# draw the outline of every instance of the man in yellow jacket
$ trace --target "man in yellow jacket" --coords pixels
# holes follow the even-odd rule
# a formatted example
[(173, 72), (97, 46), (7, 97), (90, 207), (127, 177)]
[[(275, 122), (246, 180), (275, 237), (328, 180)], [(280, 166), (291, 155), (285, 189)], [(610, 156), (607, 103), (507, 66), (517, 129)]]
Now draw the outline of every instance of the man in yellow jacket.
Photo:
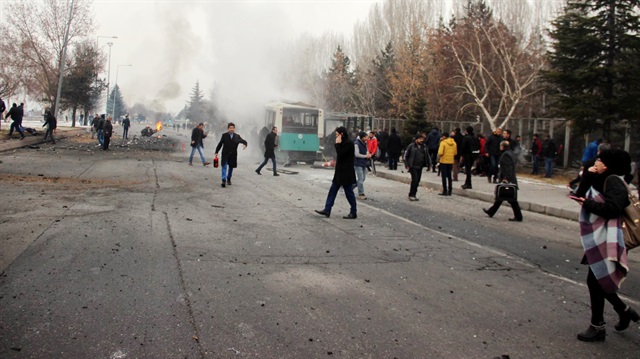
[(457, 146), (454, 139), (450, 138), (448, 133), (444, 132), (441, 139), (438, 152), (443, 187), (443, 191), (438, 195), (451, 196), (452, 192), (452, 171), (454, 162), (454, 158), (457, 154)]

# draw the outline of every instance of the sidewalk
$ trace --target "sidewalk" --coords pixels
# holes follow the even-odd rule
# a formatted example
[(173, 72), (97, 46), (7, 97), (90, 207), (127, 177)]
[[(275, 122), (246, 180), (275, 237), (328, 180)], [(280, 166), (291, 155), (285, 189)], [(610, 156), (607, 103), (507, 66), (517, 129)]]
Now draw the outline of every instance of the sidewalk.
[[(3, 129), (0, 133), (0, 152), (8, 151), (24, 147), (33, 146), (47, 142), (51, 142), (44, 140), (45, 131), (38, 131), (39, 135), (35, 136), (25, 132), (25, 136), (24, 140), (20, 140), (18, 135), (14, 133), (14, 138), (9, 138), (3, 122)], [(58, 133), (54, 136), (57, 141), (65, 138), (79, 135), (87, 132), (87, 129), (82, 127), (58, 127)]]
[[(561, 218), (578, 221), (580, 206), (568, 198), (568, 189), (564, 186), (550, 184), (532, 179), (518, 177), (519, 188), (518, 195), (518, 201), (522, 210), (538, 213)], [(491, 203), (495, 202), (494, 197), (495, 184), (490, 184), (485, 177), (472, 176), (472, 183), (473, 189), (462, 190), (461, 187), (467, 175), (460, 173), (458, 182), (452, 182), (453, 195), (463, 196)], [(376, 163), (377, 176), (410, 184), (411, 180), (410, 174), (406, 171), (401, 163), (396, 171), (391, 171), (380, 163)], [(437, 192), (442, 192), (441, 177), (437, 176), (436, 172), (429, 172), (425, 170), (422, 175), (420, 186), (428, 188)]]

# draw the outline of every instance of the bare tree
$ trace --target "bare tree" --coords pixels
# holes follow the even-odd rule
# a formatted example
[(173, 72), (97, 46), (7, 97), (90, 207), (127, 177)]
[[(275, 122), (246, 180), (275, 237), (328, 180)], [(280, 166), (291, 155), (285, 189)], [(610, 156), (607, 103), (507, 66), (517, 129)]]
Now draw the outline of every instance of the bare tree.
[(458, 65), (458, 76), (461, 80), (460, 90), (472, 99), (467, 105), (477, 108), (493, 129), (506, 125), (524, 100), (533, 95), (532, 86), (539, 78), (544, 64), (543, 52), (538, 47), (540, 43), (538, 38), (524, 42), (501, 22), (493, 19), (490, 10), (482, 7), (470, 10), (469, 16), (461, 21), (455, 29), (451, 38), (451, 45), (455, 60)]
[(3, 34), (3, 52), (20, 59), (23, 63), (20, 82), (25, 92), (50, 106), (54, 104), (59, 76), (59, 67), (61, 59), (66, 25), (70, 22), (69, 37), (67, 41), (71, 44), (92, 32), (94, 28), (91, 11), (91, 0), (76, 0), (70, 12), (70, 3), (66, 1), (46, 0), (37, 2), (25, 1), (10, 3), (10, 8), (4, 10), (12, 15), (10, 21), (0, 26), (0, 30)]

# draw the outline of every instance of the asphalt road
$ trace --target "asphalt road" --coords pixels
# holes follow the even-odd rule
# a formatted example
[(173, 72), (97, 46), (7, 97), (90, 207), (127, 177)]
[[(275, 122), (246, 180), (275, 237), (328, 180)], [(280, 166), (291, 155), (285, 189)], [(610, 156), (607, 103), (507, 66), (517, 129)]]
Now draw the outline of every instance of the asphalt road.
[[(455, 196), (445, 199), (420, 188), (420, 202), (406, 202), (407, 185), (370, 176), (365, 183), (369, 200), (359, 202), (358, 220), (342, 220), (348, 212), (347, 202), (340, 194), (330, 219), (312, 213), (323, 206), (332, 172), (299, 165), (278, 177), (253, 173), (258, 159), (243, 151), (231, 186), (221, 189), (219, 169), (187, 164), (187, 153), (179, 151), (183, 136), (178, 141), (138, 146), (131, 144), (104, 153), (91, 145), (68, 142), (0, 154), (0, 182), (3, 188), (0, 217), (0, 358), (493, 358), (507, 355), (511, 358), (637, 358), (640, 342), (637, 323), (623, 333), (614, 332), (615, 312), (607, 306), (608, 336), (605, 343), (589, 344), (576, 341), (575, 335), (589, 324), (589, 306), (576, 223), (525, 212), (525, 223), (508, 222), (511, 212), (507, 205), (491, 220), (480, 211), (485, 203)], [(623, 291), (638, 308), (639, 263), (635, 260)], [(208, 139), (205, 144), (209, 159), (217, 141)]]

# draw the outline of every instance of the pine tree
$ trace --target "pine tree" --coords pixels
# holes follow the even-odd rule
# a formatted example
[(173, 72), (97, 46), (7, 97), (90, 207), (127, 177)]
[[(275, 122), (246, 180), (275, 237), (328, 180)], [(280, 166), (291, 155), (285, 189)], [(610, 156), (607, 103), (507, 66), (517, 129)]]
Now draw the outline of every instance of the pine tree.
[(330, 110), (344, 112), (354, 111), (356, 107), (353, 98), (353, 92), (355, 79), (354, 74), (350, 69), (351, 61), (347, 55), (343, 52), (342, 48), (338, 46), (332, 61), (332, 65), (327, 74), (326, 100)]
[(199, 81), (197, 81), (192, 91), (188, 104), (188, 108), (186, 112), (188, 120), (195, 124), (209, 122), (207, 121), (208, 117), (207, 104), (205, 99), (204, 101), (204, 95), (201, 90), (199, 86)]
[(393, 47), (390, 41), (381, 52), (373, 61), (373, 79), (376, 91), (375, 94), (375, 107), (377, 116), (385, 117), (389, 115), (391, 108), (390, 102), (392, 97), (391, 92), (392, 93), (390, 79), (394, 70), (395, 58)]
[[(108, 99), (107, 108), (107, 116), (113, 116), (113, 120), (115, 121), (119, 119), (127, 113), (127, 107), (124, 101), (122, 94), (118, 85), (116, 84), (113, 89)], [(114, 110), (114, 103), (115, 105), (115, 113)], [(115, 103), (113, 102), (115, 97)]]
[(545, 77), (552, 86), (556, 96), (555, 110), (558, 115), (573, 120), (576, 126), (586, 132), (601, 126), (605, 139), (610, 137), (612, 125), (621, 120), (637, 120), (640, 110), (640, 65), (637, 60), (640, 53), (640, 20), (637, 0), (570, 0), (567, 5), (564, 13), (552, 22), (553, 30), (549, 33), (553, 41), (549, 57), (551, 69), (545, 73)]

